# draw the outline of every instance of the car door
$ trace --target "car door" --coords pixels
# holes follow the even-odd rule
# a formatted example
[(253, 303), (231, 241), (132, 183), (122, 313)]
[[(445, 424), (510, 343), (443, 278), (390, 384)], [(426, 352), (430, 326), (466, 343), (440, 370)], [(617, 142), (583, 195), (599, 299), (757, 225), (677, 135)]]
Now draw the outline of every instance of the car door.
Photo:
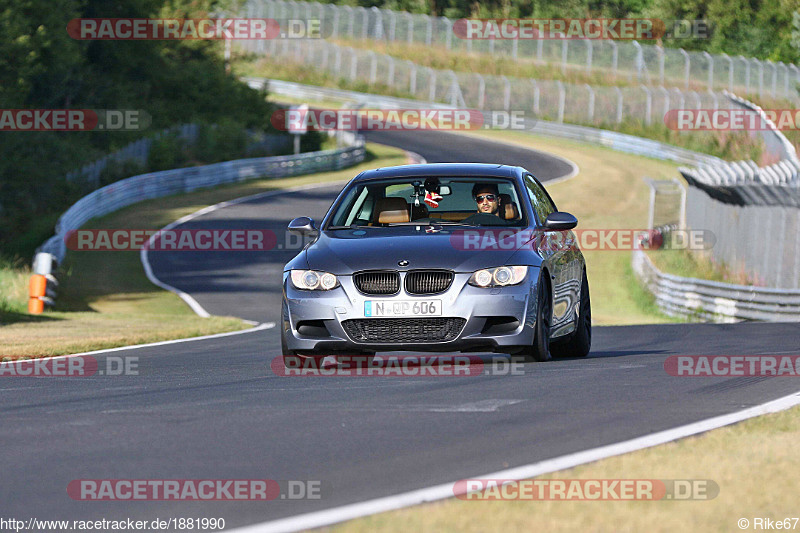
[(573, 326), (574, 310), (578, 300), (580, 286), (581, 274), (575, 271), (580, 269), (580, 257), (574, 245), (575, 237), (573, 231), (561, 232), (544, 231), (543, 224), (549, 214), (555, 212), (557, 208), (541, 184), (530, 174), (525, 174), (525, 183), (537, 220), (537, 230), (542, 232), (538, 238), (540, 243), (539, 249), (550, 269), (553, 285), (553, 312), (552, 335), (557, 336), (570, 330)]

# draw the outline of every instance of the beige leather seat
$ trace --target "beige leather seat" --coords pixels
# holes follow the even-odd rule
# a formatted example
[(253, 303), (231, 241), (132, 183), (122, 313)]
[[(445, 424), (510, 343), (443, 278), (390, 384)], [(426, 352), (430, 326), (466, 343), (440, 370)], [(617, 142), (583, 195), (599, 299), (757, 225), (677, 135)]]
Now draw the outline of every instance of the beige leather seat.
[(518, 220), (520, 216), (518, 207), (512, 200), (510, 194), (500, 194), (499, 197), (501, 204), (500, 213), (502, 218), (506, 220)]
[(380, 198), (377, 203), (376, 210), (378, 214), (378, 223), (401, 223), (410, 221), (409, 207), (405, 199), (394, 197)]

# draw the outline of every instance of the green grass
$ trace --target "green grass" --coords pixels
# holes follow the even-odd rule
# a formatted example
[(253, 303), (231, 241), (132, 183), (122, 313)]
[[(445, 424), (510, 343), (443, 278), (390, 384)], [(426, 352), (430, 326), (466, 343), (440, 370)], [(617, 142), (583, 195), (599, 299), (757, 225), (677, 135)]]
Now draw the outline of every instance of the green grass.
[(797, 473), (800, 469), (800, 456), (796, 452), (796, 443), (800, 436), (800, 407), (760, 417), (693, 437), (542, 476), (538, 479), (707, 479), (716, 483), (720, 489), (717, 498), (703, 501), (473, 501), (451, 499), (358, 519), (327, 529), (339, 533), (357, 533), (377, 531), (388, 533), (412, 531), (431, 532), (540, 531), (573, 532), (646, 531), (672, 533), (679, 531), (695, 531), (728, 533), (741, 530), (736, 525), (739, 518), (748, 517), (753, 532), (753, 517), (767, 517), (774, 520), (797, 516)]
[(655, 265), (660, 271), (678, 276), (730, 283), (748, 285), (755, 284), (757, 280), (749, 276), (743, 269), (735, 270), (713, 260), (710, 253), (685, 250), (655, 250), (646, 252)]
[[(137, 251), (125, 252), (95, 252), (69, 252), (63, 264), (64, 272), (55, 310), (36, 316), (27, 315), (27, 283), (31, 271), (22, 265), (0, 264), (0, 283), (4, 301), (0, 311), (0, 359), (33, 358), (238, 330), (251, 327), (235, 317), (200, 318), (178, 297), (151, 284), (144, 274)], [(143, 202), (90, 222), (86, 227), (158, 229), (172, 221), (212, 204), (265, 191), (307, 184), (344, 181), (365, 169), (406, 163), (406, 157), (401, 149), (368, 144), (369, 150), (367, 161), (350, 169), (283, 179), (262, 179)]]

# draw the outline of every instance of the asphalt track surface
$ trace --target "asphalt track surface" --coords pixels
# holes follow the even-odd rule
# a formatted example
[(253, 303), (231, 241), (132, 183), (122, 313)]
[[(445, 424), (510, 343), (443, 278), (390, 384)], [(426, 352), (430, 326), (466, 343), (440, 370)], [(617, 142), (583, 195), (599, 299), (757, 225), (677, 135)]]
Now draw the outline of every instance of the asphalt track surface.
[[(268, 363), (280, 353), (278, 328), (234, 336), (96, 355), (102, 369), (110, 357), (137, 356), (139, 375), (50, 378), (0, 377), (2, 479), (0, 486), (1, 517), (81, 520), (133, 518), (224, 517), (226, 529), (333, 507), (471, 477), (616, 442), (738, 410), (798, 391), (795, 380), (788, 378), (681, 378), (668, 376), (663, 367), (666, 356), (677, 354), (791, 354), (800, 344), (798, 325), (749, 323), (732, 325), (688, 324), (596, 328), (592, 352), (587, 359), (525, 365), (524, 375), (486, 375), (454, 378), (280, 377), (273, 374)], [(282, 265), (296, 252), (283, 250), (263, 253), (152, 253), (151, 260), (157, 277), (195, 296), (211, 313), (235, 315), (258, 321), (278, 320)], [(321, 500), (276, 500), (268, 502), (74, 501), (67, 496), (66, 485), (74, 479), (258, 479), (322, 481)], [(288, 220), (301, 214), (320, 217), (339, 188), (327, 187), (256, 199), (215, 211), (188, 223), (188, 227), (283, 228)], [(559, 176), (533, 169), (559, 168), (538, 153), (511, 148), (464, 146), (464, 139), (445, 135), (426, 141), (417, 136), (409, 146), (431, 160), (502, 161), (526, 166), (544, 179)]]

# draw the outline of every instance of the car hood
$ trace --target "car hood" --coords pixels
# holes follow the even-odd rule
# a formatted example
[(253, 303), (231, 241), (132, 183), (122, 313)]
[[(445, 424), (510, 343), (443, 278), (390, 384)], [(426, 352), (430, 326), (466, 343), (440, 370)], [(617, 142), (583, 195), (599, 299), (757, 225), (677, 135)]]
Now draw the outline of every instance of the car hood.
[[(524, 240), (517, 237), (518, 232), (525, 232), (522, 228), (503, 228), (504, 233), (499, 236), (495, 228), (493, 236), (497, 245), (477, 246), (481, 241), (476, 236), (481, 230), (477, 228), (471, 230), (463, 228), (432, 227), (423, 225), (382, 228), (366, 228), (326, 231), (321, 232), (319, 238), (306, 249), (307, 268), (326, 271), (339, 275), (346, 275), (357, 271), (371, 269), (397, 269), (399, 261), (408, 261), (407, 269), (429, 268), (453, 270), (457, 272), (470, 272), (483, 268), (504, 265), (512, 255), (524, 245)], [(472, 240), (465, 246), (464, 231), (472, 231)]]

